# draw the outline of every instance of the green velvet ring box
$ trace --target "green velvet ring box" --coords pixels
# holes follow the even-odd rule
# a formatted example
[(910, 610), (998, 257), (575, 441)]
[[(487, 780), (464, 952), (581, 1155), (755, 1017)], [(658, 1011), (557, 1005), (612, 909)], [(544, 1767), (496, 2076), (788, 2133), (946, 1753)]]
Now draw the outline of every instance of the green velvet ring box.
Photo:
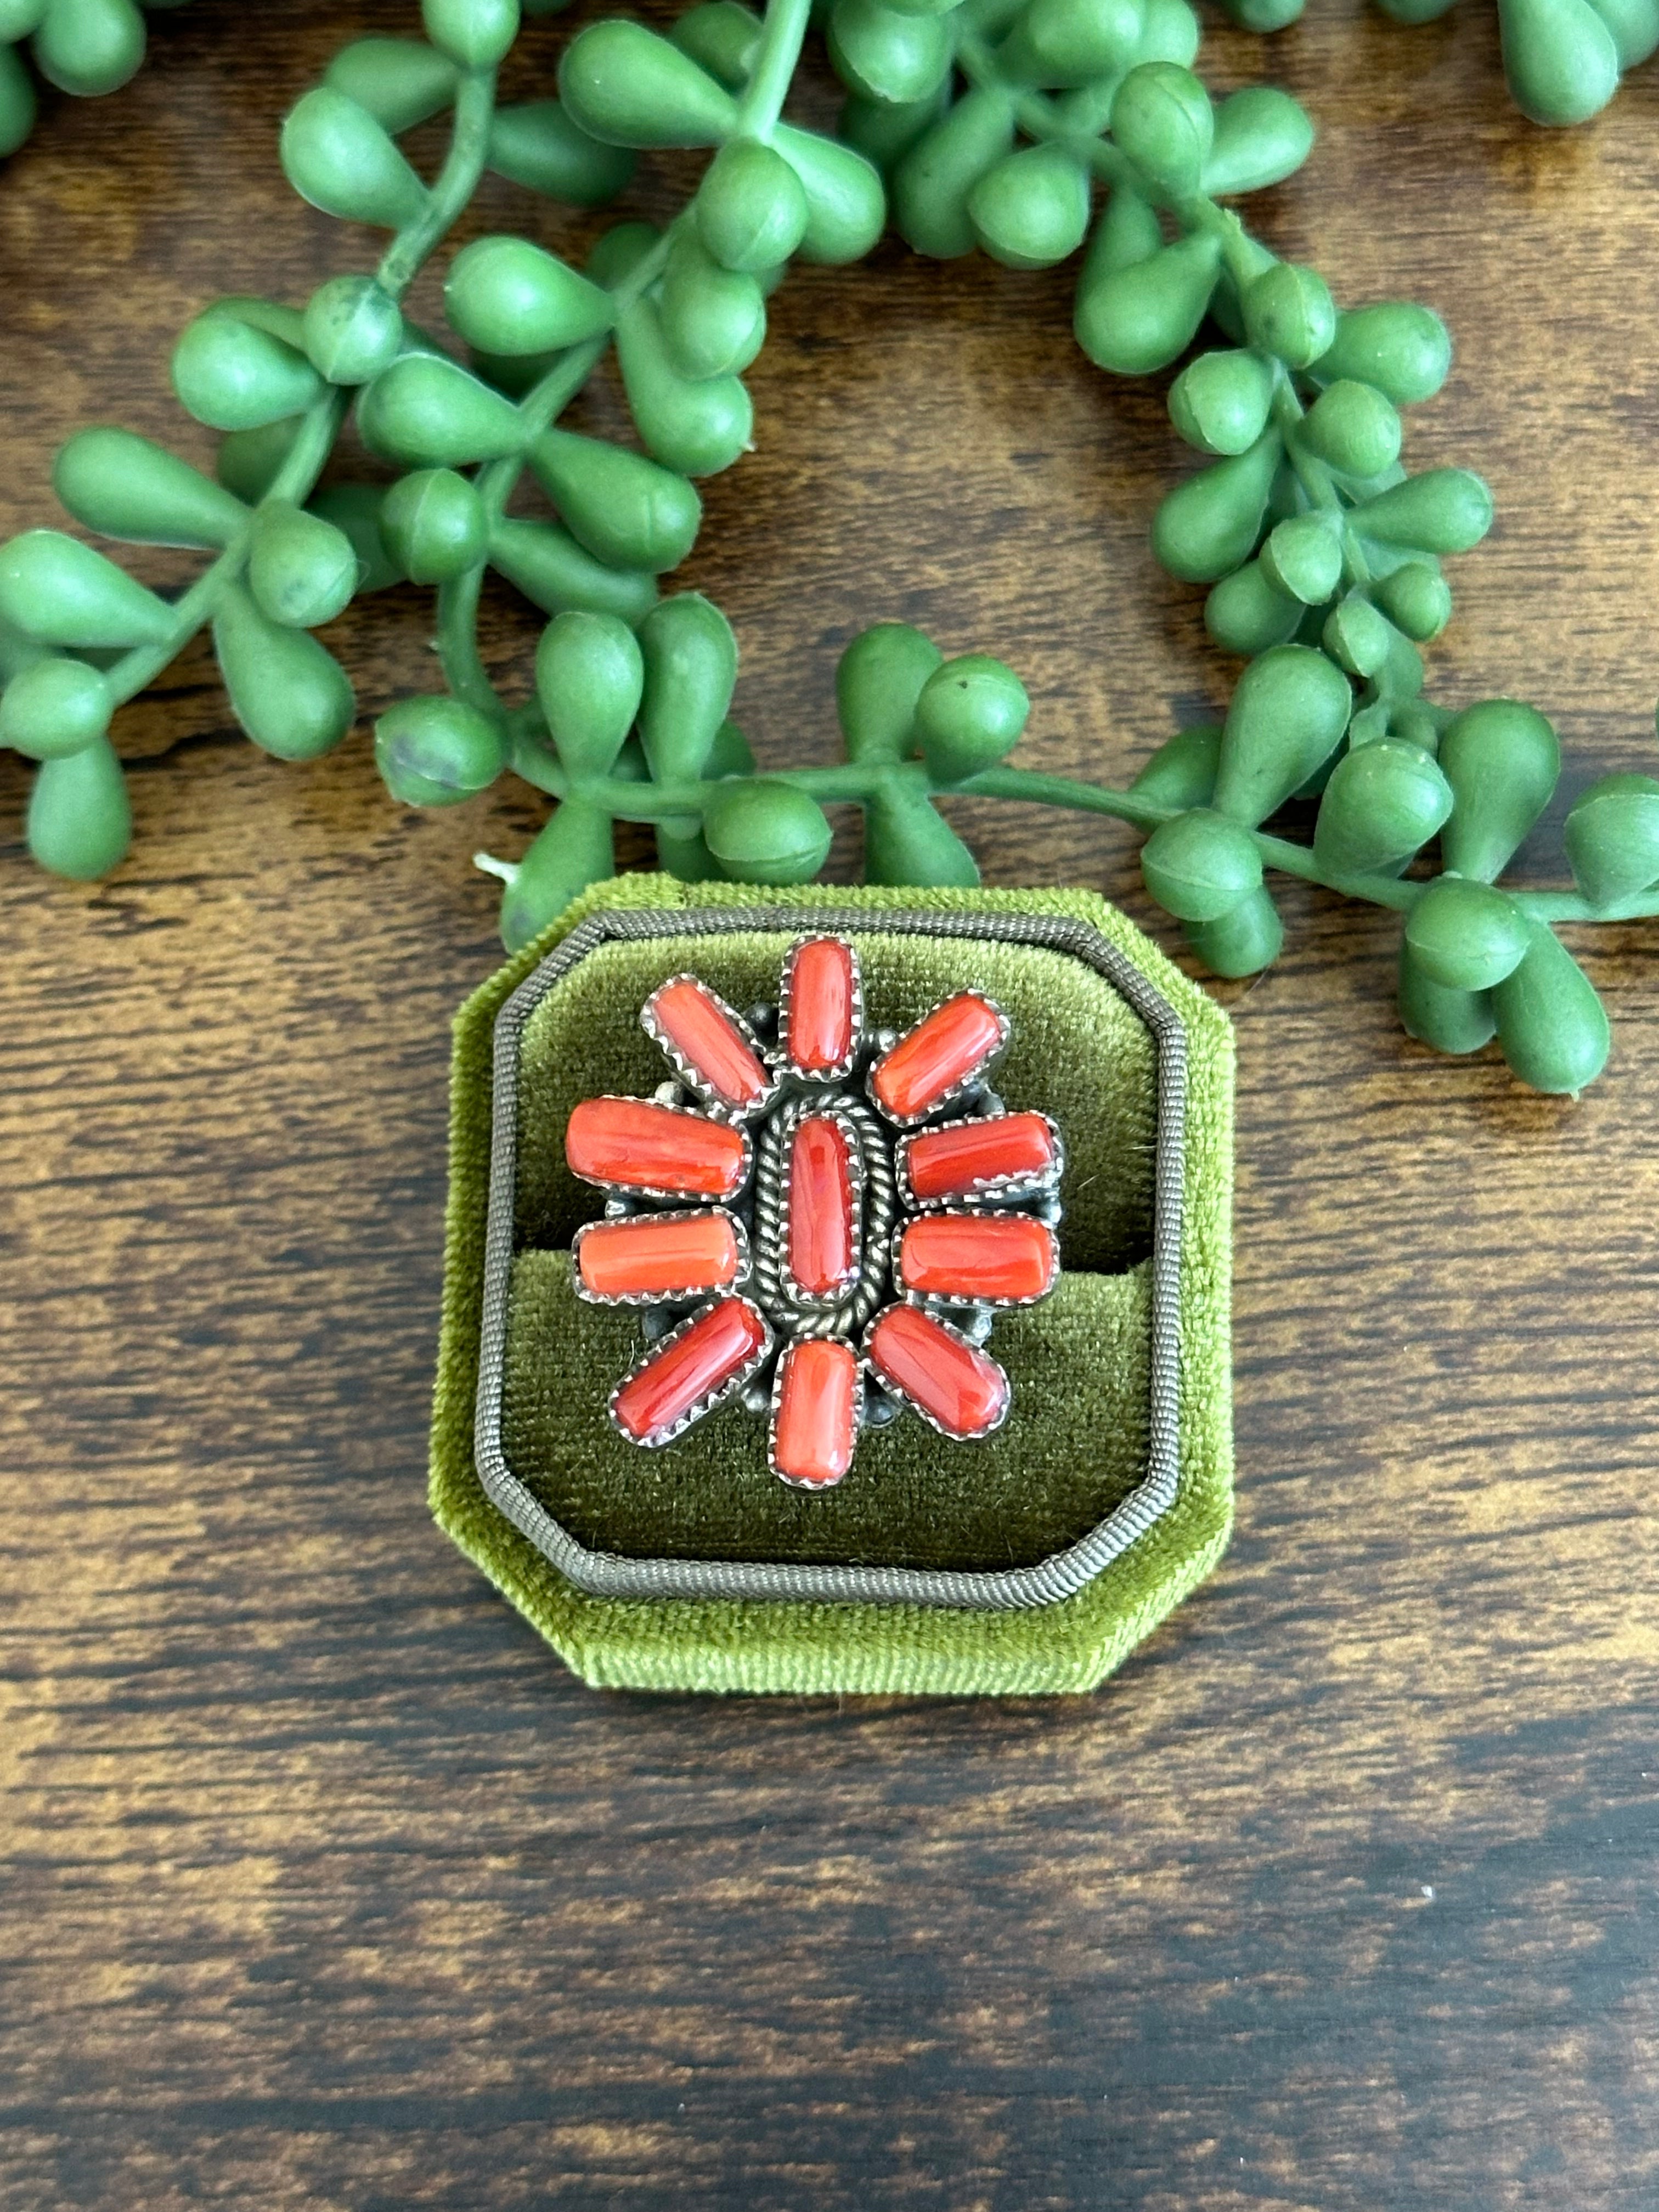
[[(1091, 1689), (1212, 1569), (1231, 1520), (1230, 1319), (1232, 1048), (1227, 1018), (1121, 915), (1091, 893), (691, 884), (639, 874), (596, 886), (478, 991), (457, 1018), (444, 1310), (432, 1444), (431, 1505), (440, 1523), (585, 1680), (599, 1686), (740, 1692), (1023, 1694)], [(982, 989), (1012, 1022), (995, 1087), (1009, 1107), (1048, 1113), (1065, 1136), (1060, 1278), (1048, 1299), (998, 1316), (992, 1347), (1013, 1386), (1006, 1423), (982, 1442), (952, 1443), (910, 1413), (861, 1436), (848, 1479), (819, 1495), (779, 1483), (768, 1468), (765, 1422), (728, 1403), (665, 1450), (639, 1451), (611, 1425), (608, 1395), (641, 1352), (639, 1314), (576, 1297), (569, 1243), (604, 1202), (566, 1167), (563, 1134), (573, 1107), (605, 1092), (648, 1097), (667, 1072), (638, 1014), (658, 984), (690, 969), (737, 1007), (775, 997), (782, 956), (802, 934), (834, 929), (857, 946), (870, 1025), (902, 1030), (953, 991)]]

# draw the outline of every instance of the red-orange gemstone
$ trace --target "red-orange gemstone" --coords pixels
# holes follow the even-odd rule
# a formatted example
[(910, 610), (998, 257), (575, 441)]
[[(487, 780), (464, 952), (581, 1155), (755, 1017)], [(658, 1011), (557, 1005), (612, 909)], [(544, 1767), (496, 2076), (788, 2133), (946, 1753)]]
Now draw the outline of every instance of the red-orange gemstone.
[(647, 999), (641, 1017), (649, 1032), (659, 1036), (680, 1054), (696, 1077), (721, 1104), (736, 1109), (754, 1106), (766, 1096), (769, 1084), (765, 1068), (714, 994), (694, 978), (680, 977), (664, 984)]
[(1005, 1027), (997, 1009), (979, 994), (963, 993), (945, 1003), (905, 1036), (875, 1065), (871, 1087), (878, 1103), (895, 1121), (911, 1121), (923, 1117), (947, 1095), (981, 1070), (1000, 1048)]
[(1057, 1249), (1052, 1231), (1043, 1222), (1025, 1215), (984, 1215), (942, 1213), (915, 1218), (905, 1227), (900, 1244), (898, 1273), (902, 1288), (918, 1294), (1001, 1303), (1024, 1303), (1041, 1297), (1050, 1289), (1057, 1267)]
[(792, 1281), (810, 1297), (836, 1294), (848, 1284), (856, 1269), (854, 1199), (847, 1136), (839, 1122), (826, 1115), (811, 1115), (799, 1122), (792, 1139), (786, 1263)]
[(736, 1279), (740, 1259), (736, 1227), (727, 1214), (712, 1211), (675, 1217), (644, 1215), (625, 1220), (590, 1224), (578, 1233), (574, 1249), (581, 1285), (597, 1299), (617, 1299), (725, 1289)]
[(745, 1181), (748, 1152), (746, 1139), (738, 1129), (647, 1100), (621, 1097), (599, 1097), (581, 1102), (572, 1111), (566, 1132), (566, 1157), (572, 1172), (585, 1180), (623, 1188), (716, 1200), (732, 1196)]
[(840, 940), (828, 938), (806, 940), (794, 950), (788, 962), (788, 1007), (784, 1047), (792, 1066), (802, 1073), (825, 1073), (846, 1067), (854, 1050), (857, 969), (852, 947)]
[(851, 1466), (856, 1435), (857, 1359), (845, 1342), (808, 1339), (794, 1343), (783, 1355), (772, 1435), (772, 1457), (777, 1473), (788, 1481), (809, 1487), (827, 1487), (841, 1480)]
[(1030, 1112), (981, 1118), (921, 1133), (902, 1140), (905, 1170), (912, 1195), (919, 1204), (969, 1196), (977, 1190), (997, 1185), (1036, 1183), (1052, 1171), (1056, 1158), (1054, 1126), (1044, 1115)]
[(982, 1436), (999, 1425), (1010, 1403), (1010, 1387), (1005, 1372), (994, 1360), (963, 1340), (917, 1307), (890, 1306), (878, 1316), (866, 1342), (871, 1364), (880, 1378), (933, 1419), (948, 1434), (959, 1439)]
[(620, 1387), (612, 1403), (613, 1418), (623, 1432), (636, 1443), (648, 1443), (662, 1439), (695, 1406), (732, 1380), (761, 1353), (769, 1338), (766, 1325), (757, 1310), (745, 1299), (728, 1297), (704, 1312), (684, 1332), (648, 1358)]

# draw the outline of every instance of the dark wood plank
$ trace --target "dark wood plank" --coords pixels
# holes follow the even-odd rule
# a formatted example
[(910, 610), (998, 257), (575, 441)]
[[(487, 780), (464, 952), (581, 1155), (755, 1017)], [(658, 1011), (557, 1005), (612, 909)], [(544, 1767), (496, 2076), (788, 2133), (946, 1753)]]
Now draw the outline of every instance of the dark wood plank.
[[(134, 859), (102, 888), (48, 887), (20, 858), (18, 763), (0, 761), (8, 987), (0, 1097), (7, 1273), (0, 1749), (6, 1787), (0, 1920), (0, 2197), (13, 2206), (514, 2206), (1346, 2208), (1645, 2207), (1659, 2187), (1653, 1469), (1656, 1028), (1647, 929), (1600, 933), (1591, 957), (1620, 1028), (1608, 1079), (1578, 1108), (1521, 1097), (1497, 1066), (1438, 1064), (1399, 1038), (1389, 1002), (1389, 925), (1297, 891), (1284, 963), (1232, 1002), (1242, 1045), (1238, 1317), (1239, 1536), (1219, 1575), (1097, 1699), (1038, 1707), (702, 1704), (594, 1696), (575, 1686), (424, 1520), (422, 1444), (438, 1291), (447, 1014), (493, 962), (493, 896), (466, 855), (520, 846), (539, 816), (523, 793), (428, 818), (389, 805), (362, 744), (307, 770), (253, 757), (194, 654), (124, 721), (140, 830)], [(769, 757), (830, 755), (832, 660), (853, 629), (896, 611), (1018, 662), (1036, 695), (1032, 761), (1116, 774), (1223, 684), (1192, 604), (1145, 556), (1149, 508), (1177, 463), (1158, 392), (1102, 379), (1069, 346), (1066, 279), (921, 265), (886, 246), (867, 269), (792, 279), (755, 378), (759, 451), (717, 484), (688, 578), (731, 610), (746, 653), (741, 713)], [(1656, 592), (1650, 72), (1589, 132), (1547, 137), (1504, 104), (1487, 9), (1411, 33), (1344, 7), (1272, 43), (1214, 35), (1215, 82), (1276, 75), (1310, 100), (1323, 143), (1261, 219), (1351, 299), (1404, 292), (1445, 309), (1462, 347), (1452, 385), (1411, 427), (1413, 455), (1482, 467), (1502, 503), (1494, 544), (1459, 569), (1460, 616), (1435, 661), (1441, 696), (1518, 691), (1561, 715), (1571, 791), (1605, 769), (1650, 765)], [(175, 326), (221, 290), (304, 291), (363, 249), (282, 187), (273, 121), (349, 28), (404, 27), (393, 0), (260, 10), (200, 0), (156, 23), (155, 67), (117, 101), (55, 111), (0, 184), (8, 530), (46, 516), (52, 443), (89, 417), (177, 436), (164, 360)], [(1115, 831), (970, 809), (992, 880), (1085, 880), (1152, 919)], [(354, 615), (343, 635), (368, 708), (422, 680), (425, 606), (413, 593)], [(489, 651), (522, 671), (531, 626), (503, 607)], [(556, 244), (580, 228), (537, 208), (531, 226)], [(477, 227), (522, 219), (503, 190)]]

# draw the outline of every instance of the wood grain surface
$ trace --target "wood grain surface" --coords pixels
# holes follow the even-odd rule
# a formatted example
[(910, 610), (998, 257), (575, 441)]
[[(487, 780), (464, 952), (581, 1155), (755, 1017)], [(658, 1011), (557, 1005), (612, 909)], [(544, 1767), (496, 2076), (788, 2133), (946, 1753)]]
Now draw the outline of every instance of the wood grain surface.
[[(118, 727), (135, 766), (135, 855), (103, 886), (48, 884), (22, 857), (21, 764), (0, 760), (5, 1526), (0, 1632), (0, 2203), (9, 2208), (939, 2208), (1637, 2212), (1659, 2201), (1659, 1744), (1655, 1741), (1658, 927), (1583, 933), (1618, 1029), (1610, 1074), (1579, 1106), (1520, 1095), (1498, 1065), (1440, 1062), (1401, 1039), (1390, 1007), (1391, 924), (1293, 888), (1286, 957), (1231, 1003), (1241, 1042), (1237, 1316), (1238, 1535), (1218, 1575), (1097, 1698), (1030, 1705), (668, 1701), (579, 1687), (426, 1521), (422, 1460), (439, 1289), (447, 1016), (495, 961), (492, 887), (466, 865), (475, 846), (518, 850), (541, 812), (522, 789), (431, 817), (397, 810), (378, 786), (365, 739), (307, 769), (255, 755), (195, 651)], [(1439, 697), (1518, 692), (1559, 717), (1570, 752), (1560, 804), (1603, 771), (1654, 767), (1659, 493), (1659, 73), (1639, 71), (1596, 126), (1545, 135), (1509, 109), (1485, 5), (1414, 32), (1322, 0), (1271, 45), (1216, 30), (1205, 64), (1218, 86), (1271, 75), (1308, 100), (1322, 135), (1304, 174), (1256, 206), (1266, 236), (1323, 269), (1341, 297), (1423, 296), (1449, 316), (1461, 352), (1445, 395), (1410, 419), (1410, 455), (1482, 469), (1500, 501), (1495, 539), (1455, 570), (1459, 616), (1432, 659)], [(1069, 343), (1069, 277), (920, 264), (890, 245), (866, 268), (792, 278), (754, 378), (758, 451), (709, 487), (704, 538), (683, 574), (730, 610), (744, 648), (739, 713), (769, 758), (829, 757), (833, 659), (857, 626), (896, 612), (1018, 664), (1033, 690), (1032, 763), (1115, 775), (1223, 687), (1189, 594), (1146, 556), (1150, 507), (1180, 463), (1158, 390), (1098, 375)], [(294, 200), (276, 167), (274, 120), (351, 32), (407, 28), (412, 5), (200, 0), (155, 21), (151, 69), (114, 100), (55, 106), (0, 182), (1, 527), (50, 519), (49, 452), (78, 422), (112, 418), (206, 451), (167, 396), (170, 336), (210, 295), (252, 289), (296, 300), (365, 243)], [(1167, 937), (1112, 826), (965, 809), (991, 880), (1092, 884)], [(427, 600), (410, 592), (356, 610), (337, 633), (368, 710), (426, 680)], [(474, 219), (570, 245), (584, 225), (499, 188)], [(503, 599), (489, 625), (491, 659), (522, 684), (533, 626)], [(515, 89), (546, 81), (565, 27), (530, 33)]]

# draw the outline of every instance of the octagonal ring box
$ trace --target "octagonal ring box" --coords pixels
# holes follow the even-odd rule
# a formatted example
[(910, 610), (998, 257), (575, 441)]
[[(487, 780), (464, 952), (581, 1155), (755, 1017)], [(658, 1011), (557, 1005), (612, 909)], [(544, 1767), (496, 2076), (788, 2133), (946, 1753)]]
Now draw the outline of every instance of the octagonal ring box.
[[(1231, 1522), (1230, 1299), (1232, 1050), (1227, 1017), (1121, 914), (1089, 892), (690, 884), (637, 874), (595, 886), (478, 991), (457, 1018), (443, 1318), (432, 1443), (430, 1501), (436, 1520), (584, 1680), (597, 1686), (739, 1692), (1026, 1694), (1092, 1689), (1211, 1571)], [(780, 1482), (769, 1468), (766, 1420), (730, 1401), (663, 1449), (638, 1450), (609, 1419), (610, 1391), (642, 1355), (640, 1312), (577, 1298), (570, 1243), (603, 1210), (605, 1195), (569, 1174), (563, 1140), (572, 1108), (599, 1094), (649, 1097), (668, 1072), (638, 1012), (664, 981), (691, 971), (736, 1008), (775, 1000), (783, 956), (805, 933), (838, 933), (857, 948), (870, 1028), (902, 1031), (954, 992), (983, 991), (1012, 1024), (994, 1087), (1008, 1109), (1051, 1115), (1065, 1142), (1060, 1278), (1043, 1302), (998, 1315), (990, 1346), (1012, 1385), (1011, 1412), (993, 1436), (958, 1443), (909, 1413), (862, 1434), (847, 1479), (819, 1495)]]

